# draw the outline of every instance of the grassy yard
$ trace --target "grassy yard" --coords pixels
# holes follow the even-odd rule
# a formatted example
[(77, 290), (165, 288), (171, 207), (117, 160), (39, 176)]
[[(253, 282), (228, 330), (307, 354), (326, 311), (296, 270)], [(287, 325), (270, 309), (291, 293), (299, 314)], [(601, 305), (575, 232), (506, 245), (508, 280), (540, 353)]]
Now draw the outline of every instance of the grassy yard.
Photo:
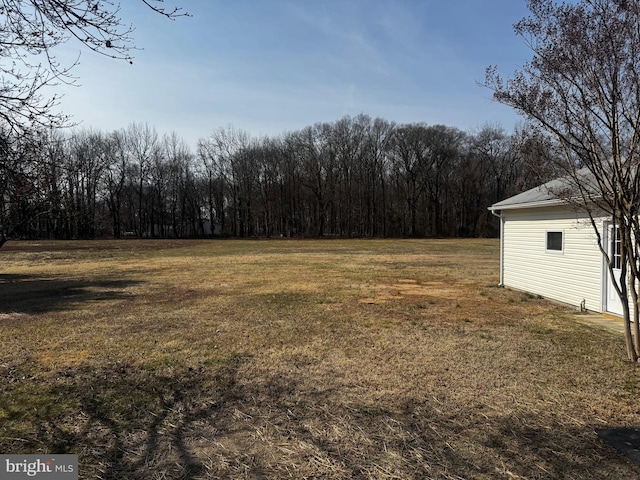
[(636, 366), (626, 362), (622, 337), (575, 321), (575, 311), (517, 292), (497, 288), (498, 242), (493, 240), (124, 241), (82, 242), (8, 242), (0, 251), (0, 453), (74, 453), (79, 455), (80, 478), (129, 479), (288, 478), (366, 479), (433, 478), (451, 479), (584, 478), (638, 479), (640, 469), (597, 439), (597, 429), (640, 426), (640, 380)]

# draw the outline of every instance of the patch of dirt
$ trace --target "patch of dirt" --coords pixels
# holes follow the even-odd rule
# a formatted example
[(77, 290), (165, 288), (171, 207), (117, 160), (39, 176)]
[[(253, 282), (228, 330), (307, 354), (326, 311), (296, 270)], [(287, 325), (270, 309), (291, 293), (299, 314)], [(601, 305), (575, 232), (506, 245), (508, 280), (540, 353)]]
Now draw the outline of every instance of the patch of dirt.
[(373, 286), (369, 286), (369, 289), (376, 291), (375, 295), (362, 298), (358, 302), (368, 304), (383, 304), (395, 300), (400, 300), (406, 297), (424, 297), (428, 299), (454, 299), (460, 297), (460, 287), (454, 285), (444, 286), (442, 282), (425, 282), (423, 283), (413, 279), (400, 279), (396, 283), (388, 284), (381, 284)]

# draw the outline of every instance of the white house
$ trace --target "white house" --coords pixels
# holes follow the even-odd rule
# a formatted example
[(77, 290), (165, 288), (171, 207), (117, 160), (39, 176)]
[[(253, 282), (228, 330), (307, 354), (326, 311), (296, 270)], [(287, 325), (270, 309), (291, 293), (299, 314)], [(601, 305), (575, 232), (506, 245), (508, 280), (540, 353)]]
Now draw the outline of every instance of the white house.
[[(598, 240), (587, 214), (553, 194), (561, 185), (561, 180), (555, 180), (546, 184), (532, 189), (492, 205), (489, 210), (500, 219), (500, 284), (506, 286), (593, 311), (618, 315), (622, 315), (622, 307), (598, 244)], [(616, 238), (610, 221), (603, 216), (595, 221), (603, 235), (603, 243), (614, 260), (619, 260), (620, 245)], [(614, 269), (615, 276), (620, 270)]]

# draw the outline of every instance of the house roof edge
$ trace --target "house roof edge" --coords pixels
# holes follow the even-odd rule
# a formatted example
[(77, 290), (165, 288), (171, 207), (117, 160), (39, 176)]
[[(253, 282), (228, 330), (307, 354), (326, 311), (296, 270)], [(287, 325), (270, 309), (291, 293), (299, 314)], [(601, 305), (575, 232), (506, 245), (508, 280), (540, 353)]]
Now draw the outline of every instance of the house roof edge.
[(486, 208), (493, 212), (505, 210), (525, 209), (530, 208), (536, 208), (550, 206), (566, 205), (570, 203), (565, 200), (561, 199), (549, 199), (547, 200), (536, 201), (530, 202), (519, 203), (505, 204), (501, 205), (502, 202), (499, 202)]

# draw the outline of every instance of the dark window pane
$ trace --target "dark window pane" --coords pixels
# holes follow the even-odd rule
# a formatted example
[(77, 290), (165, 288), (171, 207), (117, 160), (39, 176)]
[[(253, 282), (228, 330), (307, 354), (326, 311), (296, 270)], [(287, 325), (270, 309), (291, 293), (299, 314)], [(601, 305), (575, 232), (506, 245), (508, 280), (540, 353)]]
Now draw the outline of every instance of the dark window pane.
[(547, 250), (562, 251), (563, 237), (563, 232), (547, 232)]
[(612, 267), (615, 269), (621, 269), (621, 245), (620, 230), (616, 226), (615, 231), (615, 235), (612, 235), (611, 255)]

